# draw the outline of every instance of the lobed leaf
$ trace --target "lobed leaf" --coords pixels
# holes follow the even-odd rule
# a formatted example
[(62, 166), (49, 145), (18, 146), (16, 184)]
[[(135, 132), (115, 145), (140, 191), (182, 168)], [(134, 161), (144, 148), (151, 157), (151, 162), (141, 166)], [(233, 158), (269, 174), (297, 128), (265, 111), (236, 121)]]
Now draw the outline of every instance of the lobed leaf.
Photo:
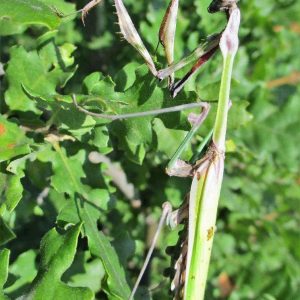
[[(5, 94), (5, 101), (11, 110), (26, 111), (31, 111), (37, 114), (41, 114), (36, 105), (36, 104), (26, 92), (26, 88), (38, 95), (47, 96), (56, 95), (56, 87), (63, 87), (74, 73), (76, 68), (68, 67), (69, 63), (69, 57), (62, 54), (64, 47), (58, 48), (51, 39), (50, 39), (44, 47), (38, 52), (34, 51), (27, 52), (22, 46), (11, 48), (10, 53), (11, 57), (6, 71), (9, 87)], [(47, 60), (44, 57), (46, 49), (48, 49)]]
[(8, 120), (4, 116), (0, 116), (0, 161), (5, 161), (17, 156), (27, 154), (32, 150), (30, 148), (31, 140), (26, 137), (24, 132), (18, 127), (18, 125)]
[(88, 288), (82, 287), (71, 287), (61, 281), (61, 276), (71, 264), (74, 258), (76, 251), (78, 237), (80, 233), (81, 224), (79, 224), (69, 228), (65, 232), (61, 233), (54, 229), (50, 230), (43, 238), (41, 242), (40, 251), (41, 259), (37, 275), (31, 284), (30, 291), (21, 297), (39, 300), (37, 299), (73, 299), (77, 298), (86, 300), (94, 298), (92, 291)]
[(10, 251), (7, 249), (2, 249), (4, 250), (0, 250), (0, 299), (3, 300), (8, 300), (9, 298), (4, 294), (3, 287), (6, 282), (8, 275), (8, 271), (9, 261)]
[(45, 26), (49, 29), (54, 29), (58, 27), (61, 22), (61, 18), (57, 15), (53, 9), (43, 2), (38, 0), (1, 0), (0, 5), (0, 35), (10, 35), (20, 33), (24, 31), (28, 26), (33, 25), (38, 25)]

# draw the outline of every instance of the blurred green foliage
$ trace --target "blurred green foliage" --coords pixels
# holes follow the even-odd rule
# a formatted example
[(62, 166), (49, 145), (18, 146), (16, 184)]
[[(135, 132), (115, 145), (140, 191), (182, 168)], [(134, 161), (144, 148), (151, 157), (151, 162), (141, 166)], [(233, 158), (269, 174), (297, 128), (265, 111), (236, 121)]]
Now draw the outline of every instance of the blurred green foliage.
[[(159, 83), (149, 74), (141, 59), (131, 46), (120, 40), (112, 1), (105, 1), (89, 13), (85, 28), (75, 14), (61, 19), (60, 13), (67, 15), (75, 12), (75, 3), (59, 0), (0, 0), (0, 80), (1, 85), (0, 150), (1, 171), (0, 176), (0, 299), (15, 299), (22, 296), (33, 299), (126, 299), (141, 266), (164, 201), (169, 200), (175, 207), (180, 205), (189, 189), (190, 179), (169, 178), (164, 172), (164, 168), (189, 126), (186, 113), (177, 113), (161, 116), (114, 122), (93, 118), (78, 112), (72, 104), (70, 94), (75, 93), (79, 101), (91, 109), (98, 107), (110, 113), (141, 111), (195, 101), (199, 99), (216, 100), (222, 66), (219, 54), (191, 79), (176, 99), (172, 100), (164, 82)], [(218, 221), (206, 299), (236, 299), (300, 300), (300, 150), (299, 58), (300, 36), (300, 3), (296, 1), (240, 0), (242, 19), (239, 52), (235, 63), (228, 137), (225, 178), (221, 196)], [(176, 61), (191, 52), (205, 36), (220, 31), (225, 25), (224, 16), (207, 14), (208, 0), (187, 0), (180, 3), (176, 40)], [(154, 55), (158, 40), (158, 29), (168, 2), (161, 0), (145, 1), (123, 0), (143, 39), (158, 66), (166, 65), (161, 47)], [(177, 243), (178, 231), (171, 232), (166, 228), (142, 284), (151, 288), (151, 294), (144, 288), (140, 289), (140, 299), (172, 299), (168, 292), (169, 280), (161, 275), (171, 260), (165, 253), (166, 246)], [(135, 195), (127, 196), (118, 188), (111, 167), (123, 169), (135, 190)], [(183, 155), (189, 160), (201, 138), (212, 128), (216, 103), (212, 102), (213, 109), (198, 136)], [(93, 160), (91, 155), (96, 152), (109, 157), (113, 165)], [(77, 10), (85, 5), (87, 1), (76, 1)], [(186, 73), (186, 69), (175, 74), (179, 78)]]

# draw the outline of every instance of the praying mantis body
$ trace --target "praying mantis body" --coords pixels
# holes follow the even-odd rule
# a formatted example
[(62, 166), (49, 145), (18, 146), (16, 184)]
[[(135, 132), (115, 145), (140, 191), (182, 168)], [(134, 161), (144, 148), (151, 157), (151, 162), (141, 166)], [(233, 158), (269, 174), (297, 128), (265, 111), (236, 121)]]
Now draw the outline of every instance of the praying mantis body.
[[(169, 112), (195, 107), (202, 107), (202, 113), (196, 116), (191, 114), (189, 118), (192, 128), (179, 148), (176, 152), (167, 169), (167, 173), (171, 176), (192, 176), (192, 183), (187, 200), (178, 210), (173, 212), (170, 203), (163, 204), (163, 213), (158, 228), (141, 272), (133, 289), (129, 300), (133, 299), (141, 278), (152, 253), (162, 226), (166, 221), (172, 228), (185, 220), (187, 233), (181, 244), (181, 252), (175, 263), (175, 275), (171, 288), (174, 292), (174, 299), (195, 300), (202, 300), (204, 296), (208, 270), (215, 228), (218, 204), (223, 177), (225, 153), (225, 144), (227, 125), (228, 111), (230, 104), (229, 97), (232, 71), (234, 58), (238, 48), (238, 32), (240, 21), (240, 13), (235, 0), (213, 0), (209, 7), (210, 12), (222, 11), (226, 13), (228, 21), (226, 28), (220, 33), (208, 39), (206, 43), (195, 50), (191, 55), (177, 63), (173, 62), (174, 41), (178, 1), (171, 1), (163, 20), (159, 35), (161, 42), (165, 49), (167, 60), (169, 66), (165, 69), (157, 71), (150, 55), (138, 34), (122, 1), (115, 0), (115, 4), (122, 34), (127, 41), (141, 54), (153, 75), (160, 79), (169, 78), (169, 89), (174, 97), (179, 92), (188, 78), (220, 48), (223, 56), (223, 68), (217, 113), (213, 129), (204, 141), (203, 146), (212, 138), (207, 151), (201, 159), (191, 166), (179, 159), (180, 155), (208, 114), (209, 105), (202, 102), (177, 106), (172, 108), (155, 110), (147, 112), (126, 114), (127, 115), (112, 115), (90, 112), (77, 104), (75, 96), (73, 102), (79, 110), (90, 115), (115, 120)], [(190, 72), (179, 81), (174, 84), (174, 72), (191, 62), (195, 62)], [(93, 0), (82, 9), (82, 20), (92, 7), (101, 2), (101, 0)]]

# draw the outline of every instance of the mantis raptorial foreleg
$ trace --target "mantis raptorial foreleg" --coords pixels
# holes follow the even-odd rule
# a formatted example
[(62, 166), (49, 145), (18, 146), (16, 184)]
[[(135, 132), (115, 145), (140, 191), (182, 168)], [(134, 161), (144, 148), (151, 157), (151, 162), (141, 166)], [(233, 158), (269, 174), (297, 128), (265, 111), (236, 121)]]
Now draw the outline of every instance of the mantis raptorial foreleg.
[[(207, 61), (209, 60), (218, 49), (219, 41), (221, 33), (213, 35), (207, 38), (206, 42), (202, 44), (189, 55), (181, 60), (177, 63), (174, 63), (174, 50), (176, 26), (179, 0), (171, 0), (163, 19), (159, 33), (159, 41), (163, 46), (165, 51), (168, 67), (159, 71), (157, 71), (151, 56), (146, 48), (133, 23), (124, 5), (122, 0), (114, 0), (117, 13), (119, 26), (124, 39), (136, 49), (143, 58), (152, 74), (161, 80), (167, 77), (169, 78), (169, 88), (174, 98), (185, 84), (188, 79)], [(191, 69), (181, 80), (174, 84), (174, 76), (175, 72), (181, 69), (190, 63), (194, 63)], [(83, 23), (86, 16), (91, 9), (103, 0), (92, 0), (81, 10)], [(211, 12), (214, 12), (215, 7), (212, 7)]]
[[(118, 18), (118, 22), (123, 38), (135, 48), (143, 58), (152, 74), (155, 76), (157, 75), (157, 71), (153, 61), (141, 38), (136, 29), (124, 5), (122, 0), (114, 0), (114, 3), (116, 10)], [(88, 3), (84, 8), (80, 10), (82, 13), (82, 21), (84, 22), (85, 17), (91, 9), (103, 0), (93, 0)]]
[(87, 4), (80, 10), (82, 13), (82, 23), (85, 24), (85, 22), (84, 22), (86, 17), (88, 13), (91, 9), (102, 1), (103, 0), (93, 0), (91, 1)]
[[(170, 66), (174, 61), (174, 49), (175, 37), (177, 18), (179, 2), (179, 0), (171, 0), (163, 19), (159, 32), (159, 38), (160, 42), (164, 48), (167, 61), (168, 65)], [(174, 81), (174, 73), (172, 72), (169, 76), (169, 89), (171, 89), (173, 85)]]
[[(177, 82), (175, 84), (169, 85), (170, 90), (173, 97), (177, 97), (176, 96), (184, 86), (188, 79), (203, 65), (216, 53), (219, 48), (219, 44), (223, 31), (219, 33), (211, 36), (207, 38), (206, 42), (201, 45), (196, 49), (189, 55), (178, 62), (177, 63), (173, 63), (166, 68), (158, 71), (157, 76), (161, 80), (167, 77), (174, 76), (174, 73), (189, 64), (193, 62), (193, 65), (189, 72), (181, 79)], [(220, 11), (225, 12), (228, 20), (232, 11), (237, 8), (236, 0), (213, 0), (208, 9), (209, 13), (214, 13)], [(169, 7), (171, 7), (171, 3)], [(177, 17), (177, 10), (176, 15)]]
[(204, 55), (208, 53), (214, 49), (214, 48), (218, 48), (220, 38), (220, 34), (216, 34), (211, 36), (206, 39), (206, 41), (201, 44), (190, 54), (176, 63), (173, 63), (168, 67), (164, 69), (159, 70), (157, 76), (161, 81), (175, 72), (183, 68), (187, 65), (193, 63), (194, 63)]

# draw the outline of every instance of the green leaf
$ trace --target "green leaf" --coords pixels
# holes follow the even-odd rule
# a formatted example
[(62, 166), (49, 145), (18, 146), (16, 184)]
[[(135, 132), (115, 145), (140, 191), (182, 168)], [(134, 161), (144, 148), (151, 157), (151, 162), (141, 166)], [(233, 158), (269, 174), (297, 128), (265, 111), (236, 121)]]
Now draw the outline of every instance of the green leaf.
[(269, 105), (263, 97), (256, 100), (256, 104), (253, 108), (253, 111), (258, 117), (251, 130), (248, 128), (243, 129), (240, 133), (245, 137), (248, 146), (254, 151), (258, 153), (261, 158), (265, 158), (271, 154), (276, 155), (276, 160), (281, 164), (291, 169), (296, 171), (298, 167), (295, 162), (299, 160), (300, 155), (298, 150), (297, 143), (300, 137), (299, 130), (300, 122), (298, 117), (300, 113), (298, 98), (298, 96), (293, 96), (281, 107), (274, 107), (274, 105), (272, 110), (269, 109)]
[[(86, 153), (84, 150), (80, 150), (76, 155), (71, 156), (67, 156), (65, 149), (61, 147), (57, 143), (53, 143), (53, 146), (56, 151), (52, 151), (49, 147), (39, 154), (38, 159), (43, 162), (48, 162), (52, 163), (53, 170), (53, 174), (51, 177), (51, 184), (58, 193), (64, 194), (66, 193), (72, 197), (77, 193), (86, 199), (96, 204), (101, 209), (107, 209), (110, 198), (109, 191), (98, 188), (92, 188), (88, 185), (83, 183), (82, 180), (88, 182), (89, 178), (86, 178), (86, 173), (82, 167), (89, 168), (85, 165)], [(96, 178), (97, 179), (99, 175), (93, 174), (92, 179)], [(95, 184), (100, 184), (100, 181)]]
[(0, 217), (0, 245), (3, 245), (12, 240), (16, 238), (16, 235), (14, 233), (6, 223), (3, 219), (4, 218)]
[(208, 84), (204, 83), (204, 84), (200, 81), (197, 86), (197, 91), (200, 96), (201, 99), (203, 99), (203, 101), (217, 101), (219, 97), (219, 89), (221, 81), (219, 79), (218, 81), (211, 83)]
[(38, 95), (45, 97), (57, 94), (56, 93), (56, 88), (58, 87), (62, 88), (74, 73), (76, 68), (69, 68), (70, 60), (69, 62), (70, 49), (67, 50), (69, 54), (63, 55), (65, 47), (69, 47), (68, 45), (60, 47), (55, 46), (51, 38), (39, 52), (35, 51), (27, 52), (22, 46), (18, 47), (12, 47), (10, 52), (11, 58), (8, 65), (6, 74), (9, 85), (9, 87), (5, 94), (5, 101), (11, 110), (30, 111), (37, 113), (39, 113), (35, 100), (34, 102), (26, 91), (27, 89)]
[(9, 121), (3, 116), (0, 116), (0, 161), (8, 160), (16, 156), (23, 155), (30, 152), (30, 148), (29, 146), (31, 142), (25, 135), (25, 134), (16, 124)]
[(139, 64), (135, 62), (133, 62), (126, 65), (120, 70), (119, 71), (114, 78), (116, 85), (117, 92), (118, 91), (124, 91), (131, 87), (133, 84), (136, 78), (136, 70), (139, 66)]
[(1, 206), (0, 207), (7, 210), (8, 212), (12, 212), (16, 207), (22, 198), (23, 193), (24, 189), (22, 184), (21, 179), (25, 177), (25, 173), (24, 173), (26, 165), (27, 160), (34, 160), (36, 157), (36, 152), (31, 153), (14, 160), (10, 162), (6, 169), (9, 172), (13, 173), (13, 175), (9, 174), (3, 174), (0, 180), (0, 189), (4, 193), (5, 197), (4, 200), (0, 201)]
[(53, 118), (53, 122), (58, 125), (61, 129), (65, 129), (75, 137), (79, 139), (85, 134), (91, 132), (96, 124), (96, 121), (91, 116), (87, 116), (83, 114), (80, 114), (73, 104), (59, 103), (53, 103), (51, 105), (56, 116)]
[[(170, 159), (185, 137), (187, 133), (186, 131), (180, 130), (170, 129), (166, 128), (161, 120), (157, 118), (153, 120), (153, 128), (156, 133), (158, 143), (157, 150), (160, 151), (166, 155)], [(185, 157), (187, 157), (192, 154), (191, 152), (190, 145), (186, 146), (190, 148), (182, 155)], [(183, 156), (182, 159), (184, 159)]]
[(54, 174), (51, 178), (51, 184), (58, 192), (63, 193), (68, 193), (69, 195), (73, 195), (77, 192), (86, 195), (85, 188), (81, 182), (81, 178), (85, 177), (85, 174), (83, 170), (82, 165), (85, 158), (83, 150), (76, 155), (72, 157), (67, 157), (64, 152), (64, 150), (57, 145), (54, 146), (57, 152), (53, 155), (52, 160)]
[(76, 252), (77, 242), (80, 232), (81, 224), (71, 227), (63, 233), (59, 233), (54, 229), (50, 230), (42, 239), (40, 249), (41, 261), (39, 266), (38, 273), (31, 286), (29, 293), (22, 296), (30, 299), (37, 300), (41, 299), (45, 300), (64, 299), (84, 299), (88, 300), (94, 298), (92, 291), (88, 288), (82, 287), (71, 287), (61, 281), (61, 277), (65, 271), (69, 268), (74, 258)]
[(27, 287), (33, 280), (36, 277), (37, 273), (35, 259), (36, 261), (36, 254), (34, 250), (29, 250), (19, 255), (15, 261), (10, 265), (9, 272), (12, 275), (16, 278), (12, 285), (9, 285), (9, 286), (5, 288), (5, 292), (14, 298), (14, 293), (19, 294), (21, 290)]
[[(89, 109), (99, 109), (106, 113), (115, 114), (122, 114), (136, 112), (142, 112), (156, 109), (169, 107), (187, 103), (195, 102), (198, 98), (195, 93), (182, 93), (180, 98), (176, 99), (172, 99), (169, 92), (164, 85), (159, 85), (152, 75), (147, 73), (146, 69), (142, 66), (136, 70), (136, 79), (132, 85), (123, 93), (115, 92), (115, 85), (110, 77), (104, 77), (98, 73), (94, 73), (88, 76), (84, 81), (84, 87), (90, 96), (81, 96), (80, 103)], [(118, 147), (126, 152), (126, 153), (131, 160), (139, 164), (143, 162), (147, 149), (152, 146), (154, 139), (153, 129), (150, 122), (156, 117), (154, 116), (145, 117), (112, 122), (109, 126), (109, 130), (118, 140)], [(180, 113), (173, 113), (161, 117), (169, 127), (174, 127), (187, 126), (186, 116), (181, 118)], [(120, 74), (117, 78), (119, 81)]]
[(92, 138), (90, 139), (89, 144), (96, 146), (98, 151), (101, 153), (106, 154), (110, 153), (113, 149), (110, 145), (109, 133), (107, 127), (105, 126), (99, 126), (99, 125), (95, 127), (94, 128), (91, 135)]
[(63, 149), (57, 143), (52, 144), (58, 153), (46, 156), (53, 164), (54, 175), (51, 180), (54, 187), (58, 192), (70, 194), (72, 200), (75, 195), (75, 202), (70, 201), (64, 209), (59, 214), (58, 221), (65, 223), (71, 223), (75, 224), (79, 222), (84, 222), (84, 232), (88, 239), (89, 243), (89, 248), (92, 254), (101, 258), (108, 277), (107, 283), (110, 293), (114, 294), (117, 299), (125, 299), (129, 297), (130, 290), (126, 282), (124, 270), (118, 260), (117, 254), (104, 234), (98, 230), (97, 225), (101, 210), (107, 208), (106, 206), (110, 195), (102, 190), (96, 189), (91, 190), (81, 182), (81, 178), (85, 177), (82, 167), (86, 154), (82, 151), (72, 157), (67, 157)]
[(72, 286), (78, 286), (82, 285), (90, 288), (93, 292), (97, 293), (101, 288), (102, 282), (104, 278), (105, 274), (105, 270), (102, 263), (100, 259), (92, 256), (88, 250), (84, 252), (79, 252), (76, 256), (74, 261), (71, 267), (68, 271), (64, 273), (63, 277), (63, 281), (67, 283)]
[(130, 294), (130, 290), (125, 278), (124, 268), (120, 265), (118, 257), (114, 249), (105, 235), (97, 229), (97, 226), (95, 214), (96, 212), (90, 209), (85, 209), (83, 213), (83, 220), (85, 223), (85, 230), (88, 238), (90, 251), (94, 255), (101, 258), (107, 273), (107, 284), (109, 291), (109, 293), (113, 295), (112, 299), (127, 299)]
[(244, 126), (253, 119), (253, 116), (247, 110), (249, 103), (246, 101), (236, 101), (234, 102), (233, 102), (229, 112), (228, 129), (233, 130), (239, 129), (240, 127)]
[(8, 176), (7, 183), (7, 187), (5, 195), (6, 195), (6, 201), (4, 202), (6, 209), (10, 212), (12, 212), (15, 208), (21, 199), (22, 197), (23, 191), (23, 187), (21, 183), (21, 179), (25, 176), (23, 172), (20, 172), (20, 174), (11, 176)]
[(108, 239), (97, 227), (97, 222), (100, 216), (100, 208), (92, 202), (84, 200), (85, 199), (76, 196), (75, 205), (71, 202), (63, 209), (58, 217), (59, 221), (69, 222), (73, 223), (79, 220), (84, 221), (84, 232), (88, 239), (89, 247), (91, 254), (101, 259), (107, 275), (107, 287), (106, 291), (111, 295), (111, 299), (128, 299), (130, 292), (129, 286), (126, 281), (124, 269), (120, 264), (118, 257), (115, 250), (111, 245)]
[(52, 8), (40, 1), (36, 0), (1, 0), (0, 5), (0, 35), (8, 35), (20, 33), (24, 31), (29, 25), (38, 25), (45, 26), (49, 29), (53, 29), (57, 28), (61, 24), (61, 20)]
[(9, 298), (4, 294), (3, 287), (7, 280), (8, 276), (8, 271), (9, 261), (10, 251), (7, 249), (2, 249), (4, 250), (0, 250), (0, 299), (3, 300), (8, 300)]

